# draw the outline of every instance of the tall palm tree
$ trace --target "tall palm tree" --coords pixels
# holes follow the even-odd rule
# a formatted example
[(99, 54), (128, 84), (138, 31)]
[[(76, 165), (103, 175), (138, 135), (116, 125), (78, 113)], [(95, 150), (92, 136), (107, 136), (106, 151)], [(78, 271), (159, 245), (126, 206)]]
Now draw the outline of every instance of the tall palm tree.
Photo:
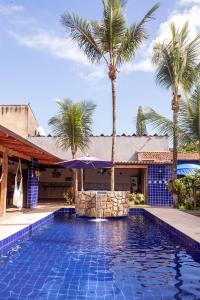
[[(102, 60), (104, 61), (108, 69), (108, 76), (111, 82), (112, 92), (112, 151), (111, 158), (114, 163), (115, 161), (115, 152), (116, 130), (116, 81), (118, 70), (121, 65), (131, 60), (135, 54), (138, 48), (147, 36), (145, 28), (145, 23), (152, 19), (153, 14), (158, 7), (158, 4), (154, 5), (152, 8), (144, 17), (140, 22), (136, 23), (127, 28), (124, 10), (125, 0), (102, 0), (103, 8), (103, 16), (101, 21), (88, 21), (76, 15), (66, 12), (62, 15), (61, 20), (62, 23), (71, 37), (83, 51), (91, 63), (98, 63)], [(111, 171), (111, 190), (114, 190), (114, 166)]]
[(139, 106), (138, 109), (136, 120), (136, 134), (139, 136), (147, 135), (146, 121), (145, 118), (142, 106)]
[[(188, 148), (199, 152), (200, 156), (200, 84), (197, 84), (190, 97), (185, 99), (181, 97), (180, 104), (180, 108), (178, 116), (178, 121), (179, 143), (179, 150)], [(146, 124), (151, 126), (151, 129), (157, 133), (163, 135), (168, 135), (170, 140), (173, 141), (173, 121), (164, 116), (161, 115), (151, 108), (149, 108), (144, 111), (144, 117)]]
[(193, 148), (195, 147), (199, 153), (199, 158), (200, 156), (200, 84), (198, 84), (193, 92), (191, 96), (190, 101), (183, 101), (182, 100), (180, 110), (181, 108), (180, 121), (180, 126), (181, 130), (184, 134), (183, 140), (185, 145), (192, 144), (193, 144)]
[[(60, 100), (56, 101), (58, 108), (58, 113), (49, 120), (49, 124), (52, 128), (53, 133), (57, 138), (59, 145), (64, 149), (71, 149), (72, 157), (73, 159), (76, 158), (76, 154), (78, 149), (84, 151), (88, 146), (89, 140), (92, 133), (92, 128), (91, 130), (92, 122), (92, 116), (94, 111), (96, 107), (91, 101), (75, 103), (69, 99)], [(74, 170), (74, 192), (76, 192), (78, 187), (77, 184), (77, 172), (78, 171)]]
[[(200, 55), (200, 35), (197, 35), (193, 40), (189, 39), (189, 31), (188, 24), (187, 21), (181, 29), (176, 28), (174, 23), (171, 24), (170, 29), (171, 37), (169, 41), (157, 42), (154, 44), (152, 61), (156, 67), (156, 79), (159, 84), (171, 90), (173, 95), (172, 103), (173, 119), (173, 175), (172, 179), (174, 184), (177, 177), (177, 165), (178, 143), (178, 114), (180, 106), (180, 99), (179, 90), (182, 86), (185, 91), (189, 91), (196, 79), (199, 69), (197, 65)], [(174, 206), (177, 206), (177, 203), (174, 203)]]

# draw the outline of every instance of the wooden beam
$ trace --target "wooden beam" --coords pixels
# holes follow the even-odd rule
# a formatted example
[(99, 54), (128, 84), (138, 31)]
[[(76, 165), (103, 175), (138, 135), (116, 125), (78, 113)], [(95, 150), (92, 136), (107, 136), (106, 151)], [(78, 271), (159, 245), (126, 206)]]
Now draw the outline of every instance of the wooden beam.
[(5, 153), (3, 152), (8, 151), (8, 155), (11, 156), (12, 156), (23, 159), (29, 161), (31, 161), (31, 156), (26, 155), (17, 151), (4, 147), (0, 145), (0, 152)]
[(3, 151), (2, 168), (2, 172), (1, 189), (0, 206), (0, 217), (5, 217), (6, 208), (7, 192), (7, 187), (8, 169), (8, 153), (7, 149), (4, 153)]

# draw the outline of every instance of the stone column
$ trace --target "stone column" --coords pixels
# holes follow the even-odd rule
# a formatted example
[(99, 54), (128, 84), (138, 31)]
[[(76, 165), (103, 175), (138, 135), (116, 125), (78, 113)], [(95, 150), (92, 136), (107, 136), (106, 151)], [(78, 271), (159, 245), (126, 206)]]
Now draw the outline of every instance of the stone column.
[(38, 161), (35, 159), (32, 160), (32, 161), (28, 163), (28, 172), (27, 193), (27, 208), (32, 208), (37, 207), (38, 203), (38, 177), (36, 173), (36, 170), (38, 170)]

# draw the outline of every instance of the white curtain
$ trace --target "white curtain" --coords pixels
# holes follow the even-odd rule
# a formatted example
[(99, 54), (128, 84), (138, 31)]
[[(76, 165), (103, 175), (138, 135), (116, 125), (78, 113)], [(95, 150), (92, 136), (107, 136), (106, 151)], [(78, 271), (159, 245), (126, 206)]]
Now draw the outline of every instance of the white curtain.
[(20, 211), (23, 205), (23, 182), (22, 171), (21, 160), (19, 160), (19, 161), (15, 178), (15, 184), (13, 198), (13, 205), (17, 207)]

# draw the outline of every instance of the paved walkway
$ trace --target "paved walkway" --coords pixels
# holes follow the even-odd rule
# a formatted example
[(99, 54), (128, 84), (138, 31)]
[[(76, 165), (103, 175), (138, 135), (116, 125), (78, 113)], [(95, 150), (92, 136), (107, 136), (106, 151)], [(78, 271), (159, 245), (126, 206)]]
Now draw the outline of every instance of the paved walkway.
[(196, 216), (186, 213), (177, 209), (167, 208), (145, 208), (145, 210), (149, 211), (149, 212), (162, 220), (175, 228), (190, 237), (194, 240), (200, 243), (200, 218)]
[(23, 209), (20, 213), (18, 210), (14, 209), (9, 209), (7, 210), (5, 218), (3, 219), (0, 218), (0, 240), (1, 240), (13, 234), (29, 225), (30, 225), (52, 213), (54, 211), (62, 207), (65, 207), (64, 203), (58, 202), (54, 203), (45, 203), (39, 204), (37, 208), (33, 209)]

